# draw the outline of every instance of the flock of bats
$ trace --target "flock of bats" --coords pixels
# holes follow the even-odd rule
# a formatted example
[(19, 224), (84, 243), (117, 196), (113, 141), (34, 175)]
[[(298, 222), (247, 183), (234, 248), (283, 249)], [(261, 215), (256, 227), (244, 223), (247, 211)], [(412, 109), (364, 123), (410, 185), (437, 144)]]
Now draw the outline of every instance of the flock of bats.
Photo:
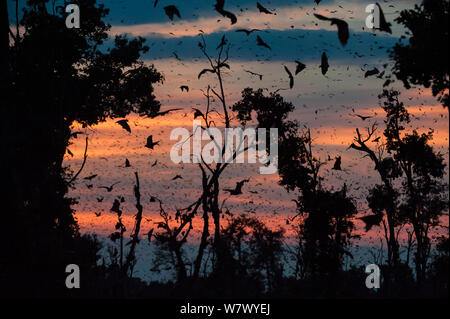
[[(350, 35), (348, 23), (342, 19), (332, 17), (328, 17), (314, 12), (314, 17), (320, 21), (329, 22), (331, 26), (335, 26), (337, 30), (337, 36), (340, 43), (344, 48), (347, 45)], [(222, 16), (230, 20), (231, 25), (236, 24), (238, 19), (234, 13), (225, 9), (225, 0), (217, 0), (214, 6), (214, 10)], [(294, 78), (306, 68), (305, 64), (298, 60), (295, 60), (296, 67), (294, 73), (285, 65), (283, 65), (284, 69), (288, 76), (290, 89), (294, 88)], [(380, 21), (378, 31), (385, 32), (391, 34), (392, 32), (390, 25), (386, 20), (382, 9), (378, 3), (375, 3), (379, 10)], [(233, 196), (242, 194), (242, 189), (245, 183), (249, 182), (249, 178), (236, 182), (235, 188), (226, 188), (223, 190)], [(173, 21), (175, 17), (181, 18), (181, 14), (178, 8), (173, 5), (168, 5), (163, 8), (170, 21)], [(321, 62), (320, 66), (321, 73), (325, 76), (330, 66), (328, 60), (327, 54), (323, 51), (321, 55)], [(272, 47), (257, 33), (255, 39), (257, 45), (268, 50), (272, 50)], [(234, 31), (244, 34), (249, 37), (255, 33), (261, 32), (262, 30), (253, 28), (245, 29), (240, 28)], [(266, 8), (257, 1), (256, 6), (261, 14), (276, 15), (275, 10), (270, 10)], [(149, 135), (144, 146), (149, 149), (153, 150), (156, 145), (159, 145), (159, 141), (154, 141), (152, 135)], [(341, 171), (342, 160), (340, 155), (334, 158), (334, 159), (333, 170)], [(359, 218), (366, 223), (366, 230), (370, 229), (367, 225), (375, 224), (369, 218), (380, 218), (377, 216), (371, 215)], [(127, 119), (116, 121), (127, 132), (131, 133), (131, 129)], [(175, 108), (153, 114), (149, 117), (152, 118), (162, 116), (181, 109)], [(378, 68), (374, 68), (369, 70), (365, 71), (364, 78), (375, 75), (380, 74)], [(120, 182), (117, 182), (109, 186), (98, 186), (108, 192), (112, 192), (113, 188)], [(245, 69), (244, 71), (262, 80), (263, 75)], [(359, 118), (364, 121), (373, 117), (370, 116), (363, 116), (355, 113), (351, 115)], [(189, 92), (189, 87), (186, 85), (180, 85), (181, 92)], [(89, 182), (97, 176), (96, 174), (83, 178)], [(194, 109), (195, 113), (194, 118), (203, 114), (200, 110)], [(126, 158), (124, 167), (130, 167), (132, 163)], [(184, 179), (181, 175), (177, 174), (171, 180)], [(198, 78), (209, 71), (205, 69), (199, 73)], [(219, 47), (226, 44), (225, 37), (223, 37)], [(104, 197), (97, 197), (97, 202), (102, 202)], [(154, 7), (158, 7), (158, 0), (154, 1)], [(177, 54), (174, 52), (175, 59), (180, 60)], [(320, 0), (313, 0), (316, 4), (320, 4)], [(150, 202), (155, 201), (154, 197), (150, 197)], [(157, 165), (157, 160), (151, 165), (153, 166)], [(249, 191), (255, 195), (258, 191)], [(102, 213), (95, 213), (98, 218)], [(86, 186), (92, 188), (92, 183)], [(377, 137), (374, 142), (378, 141), (380, 137)], [(333, 160), (329, 156), (328, 161)]]
[[(348, 23), (341, 19), (331, 17), (327, 17), (320, 14), (314, 13), (314, 16), (318, 19), (324, 21), (329, 21), (331, 25), (337, 27), (338, 38), (343, 47), (346, 45), (350, 35)], [(235, 14), (224, 9), (225, 5), (225, 0), (217, 0), (217, 1), (213, 8), (224, 17), (230, 19), (231, 25), (236, 24), (237, 18)], [(380, 5), (376, 2), (379, 12), (379, 26), (378, 30), (383, 32), (392, 33), (390, 25), (386, 20), (382, 9)], [(174, 5), (168, 5), (163, 8), (166, 14), (172, 22), (175, 16), (181, 19), (181, 15), (179, 9)], [(321, 65), (319, 66), (323, 75), (326, 75), (329, 68), (328, 58), (325, 52), (323, 52), (321, 58)], [(256, 38), (256, 45), (272, 50), (271, 46), (264, 41), (258, 34)], [(292, 89), (294, 85), (294, 76), (287, 66), (283, 66), (289, 78), (289, 88)], [(256, 2), (256, 6), (260, 13), (265, 14), (277, 14), (269, 10), (258, 2)], [(235, 32), (243, 32), (248, 36), (255, 32), (262, 31), (259, 29), (239, 29)], [(306, 66), (302, 63), (298, 61), (295, 61), (297, 65), (295, 75), (299, 74)], [(365, 73), (365, 77), (377, 74), (380, 72), (375, 68)], [(249, 71), (245, 71), (251, 74), (258, 76), (262, 79), (262, 75)], [(188, 91), (188, 87), (182, 85), (181, 89)], [(154, 7), (158, 5), (158, 0), (154, 1)], [(320, 0), (315, 0), (316, 5), (320, 3)]]

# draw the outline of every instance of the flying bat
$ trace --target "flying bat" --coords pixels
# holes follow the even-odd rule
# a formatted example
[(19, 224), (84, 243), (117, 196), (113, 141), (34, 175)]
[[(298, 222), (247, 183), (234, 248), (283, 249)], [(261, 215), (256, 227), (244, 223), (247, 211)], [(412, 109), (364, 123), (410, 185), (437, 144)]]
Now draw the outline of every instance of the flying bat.
[(112, 191), (114, 186), (120, 183), (121, 182), (117, 182), (113, 184), (110, 186), (101, 186), (97, 188), (103, 188), (107, 190), (107, 192), (111, 192)]
[(302, 71), (306, 68), (306, 65), (296, 60), (295, 63), (297, 64), (296, 67), (295, 75), (296, 75)]
[(263, 77), (263, 76), (264, 75), (260, 74), (247, 70), (243, 70), (246, 72), (252, 75), (257, 76), (258, 76), (261, 81)]
[(228, 11), (224, 10), (225, 0), (217, 0), (217, 1), (214, 7), (215, 7), (215, 10), (223, 16), (230, 19), (231, 20), (231, 24), (235, 24), (237, 21), (237, 20), (236, 16), (232, 13)]
[(217, 72), (213, 69), (203, 69), (198, 75), (198, 79), (200, 79), (202, 75), (208, 72), (212, 73), (216, 73)]
[(341, 156), (337, 156), (339, 157), (336, 157), (336, 160), (332, 169), (335, 170), (341, 170)]
[(379, 11), (379, 26), (378, 30), (386, 32), (390, 34), (392, 34), (392, 32), (391, 27), (390, 29), (391, 24), (387, 22), (382, 9), (378, 2), (376, 5), (378, 7)]
[(272, 12), (267, 9), (258, 2), (257, 3), (256, 5), (259, 10), (260, 13), (270, 14), (274, 14)]
[(382, 214), (376, 214), (374, 215), (370, 215), (358, 218), (358, 219), (362, 220), (365, 224), (365, 231), (367, 232), (375, 225), (379, 226), (382, 220), (383, 216)]
[(147, 137), (147, 142), (145, 146), (146, 147), (153, 150), (154, 146), (159, 144), (159, 141), (153, 142), (153, 140), (152, 135), (151, 135)]
[(247, 37), (248, 36), (253, 32), (260, 31), (260, 29), (253, 29), (249, 30), (245, 29), (239, 29), (234, 32), (241, 32), (246, 33)]
[(122, 119), (124, 120), (120, 120), (116, 122), (118, 124), (124, 129), (130, 133), (131, 133), (131, 129), (128, 123), (128, 120), (126, 119)]
[(321, 64), (320, 66), (322, 74), (325, 75), (327, 73), (329, 66), (328, 62), (328, 58), (325, 52), (323, 52), (321, 58)]
[(353, 115), (357, 117), (359, 117), (361, 120), (366, 121), (364, 120), (369, 119), (373, 117), (371, 116), (364, 116), (357, 114)]
[(163, 111), (154, 113), (148, 116), (151, 118), (155, 118), (159, 116), (163, 116), (171, 112), (176, 111), (181, 109), (179, 108), (173, 108), (175, 109), (170, 109)]
[(264, 42), (260, 36), (257, 36), (257, 44), (258, 46), (262, 46), (267, 48), (271, 50), (271, 48), (268, 44)]
[(230, 193), (230, 195), (237, 195), (242, 194), (242, 188), (244, 184), (244, 183), (249, 182), (249, 179), (245, 179), (245, 180), (240, 181), (236, 183), (236, 185), (234, 189), (225, 189), (223, 190)]
[(349, 37), (349, 32), (348, 23), (343, 20), (335, 18), (329, 18), (319, 14), (314, 13), (314, 16), (320, 20), (329, 21), (331, 22), (331, 25), (336, 25), (338, 30), (338, 37), (343, 47), (346, 45)]
[(287, 67), (288, 66), (284, 66), (285, 71), (288, 73), (289, 79), (290, 80), (289, 83), (290, 89), (292, 89), (294, 85), (294, 80), (293, 76), (291, 72)]
[(97, 177), (97, 174), (94, 174), (86, 177), (84, 177), (84, 180), (91, 180), (96, 177)]
[(179, 18), (181, 19), (181, 16), (179, 11), (176, 6), (172, 5), (170, 5), (165, 7), (164, 6), (164, 10), (166, 14), (169, 18), (171, 20), (173, 20), (175, 14)]
[(379, 70), (375, 67), (374, 69), (366, 71), (364, 75), (365, 79), (366, 78), (369, 76), (371, 76), (379, 73)]

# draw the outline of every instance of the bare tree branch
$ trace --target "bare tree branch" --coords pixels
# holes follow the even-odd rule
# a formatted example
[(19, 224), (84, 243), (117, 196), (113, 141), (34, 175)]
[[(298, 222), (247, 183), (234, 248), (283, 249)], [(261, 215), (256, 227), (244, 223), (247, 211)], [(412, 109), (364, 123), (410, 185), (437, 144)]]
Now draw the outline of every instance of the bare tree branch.
[(84, 152), (83, 161), (81, 166), (77, 173), (65, 184), (69, 185), (76, 180), (76, 179), (79, 175), (83, 169), (85, 165), (87, 157), (88, 143), (88, 137), (86, 136), (85, 150)]

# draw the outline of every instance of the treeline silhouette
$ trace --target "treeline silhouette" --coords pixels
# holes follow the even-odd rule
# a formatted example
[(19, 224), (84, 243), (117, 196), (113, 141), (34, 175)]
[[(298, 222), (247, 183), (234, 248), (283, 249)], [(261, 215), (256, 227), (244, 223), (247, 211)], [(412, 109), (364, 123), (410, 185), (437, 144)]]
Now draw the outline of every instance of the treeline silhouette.
[[(166, 283), (154, 282), (147, 284), (132, 275), (137, 261), (136, 248), (144, 236), (140, 232), (143, 212), (139, 175), (136, 171), (134, 190), (136, 205), (135, 226), (129, 234), (122, 222), (121, 199), (115, 199), (110, 210), (117, 214), (116, 230), (108, 237), (119, 245), (109, 247), (109, 260), (101, 262), (99, 252), (103, 244), (97, 238), (81, 234), (73, 216), (76, 200), (66, 196), (84, 166), (76, 173), (62, 165), (71, 138), (78, 137), (70, 128), (77, 121), (87, 128), (111, 118), (124, 117), (132, 112), (152, 118), (160, 114), (160, 105), (153, 93), (153, 84), (164, 82), (163, 76), (152, 66), (144, 65), (139, 56), (148, 50), (142, 38), (131, 39), (116, 35), (112, 48), (104, 49), (110, 26), (102, 22), (109, 10), (93, 0), (74, 1), (83, 8), (83, 23), (80, 29), (66, 29), (64, 7), (52, 8), (47, 0), (28, 1), (20, 25), (24, 31), (14, 33), (10, 28), (6, 1), (1, 1), (1, 46), (2, 178), (4, 193), (2, 212), (0, 290), (3, 297), (184, 298), (188, 297), (367, 298), (448, 297), (449, 235), (439, 238), (434, 255), (432, 238), (436, 227), (449, 227), (440, 223), (440, 217), (448, 212), (448, 185), (444, 182), (445, 168), (444, 157), (430, 146), (433, 132), (407, 131), (410, 116), (397, 91), (385, 87), (379, 97), (385, 116), (383, 127), (356, 128), (354, 142), (349, 146), (371, 161), (382, 183), (372, 187), (366, 197), (372, 213), (360, 218), (369, 230), (373, 227), (382, 227), (388, 252), (386, 260), (381, 260), (382, 286), (376, 291), (365, 288), (364, 265), (345, 269), (344, 260), (354, 257), (350, 251), (355, 229), (354, 220), (359, 213), (345, 182), (336, 190), (325, 185), (321, 168), (333, 160), (335, 171), (342, 170), (341, 156), (322, 160), (315, 155), (312, 132), (300, 122), (288, 119), (295, 106), (276, 92), (264, 94), (264, 89), (244, 88), (240, 101), (228, 106), (223, 81), (223, 69), (229, 69), (229, 44), (224, 35), (212, 57), (202, 36), (198, 46), (209, 66), (198, 74), (218, 81), (205, 90), (205, 109), (195, 109), (194, 118), (200, 117), (205, 132), (221, 123), (228, 128), (235, 119), (242, 125), (256, 123), (258, 128), (278, 128), (280, 185), (298, 194), (296, 210), (285, 223), (296, 230), (296, 245), (284, 245), (284, 230), (272, 230), (255, 217), (235, 214), (227, 208), (220, 195), (222, 174), (229, 166), (226, 161), (217, 164), (197, 163), (202, 178), (201, 195), (187, 207), (169, 213), (156, 193), (149, 201), (158, 206), (162, 220), (146, 234), (147, 240), (157, 246), (154, 269), (175, 271), (175, 279)], [(394, 74), (402, 81), (428, 86), (436, 81), (435, 95), (447, 106), (442, 74), (449, 69), (441, 68), (421, 83), (406, 72), (409, 61), (401, 52), (417, 49), (418, 43), (396, 49)], [(444, 11), (448, 22), (448, 1), (425, 1), (423, 6), (410, 10), (425, 17)], [(65, 285), (65, 266), (76, 263), (81, 269), (81, 288), (69, 290)], [(202, 220), (201, 236), (192, 260), (186, 255), (195, 217)], [(398, 233), (406, 227), (410, 230), (406, 258), (401, 258)], [(240, 183), (228, 191), (229, 196), (240, 196), (246, 180)], [(295, 264), (293, 274), (286, 275), (287, 257)], [(409, 27), (408, 14), (404, 13), (399, 21)], [(437, 38), (445, 32), (436, 26), (432, 34)], [(212, 100), (219, 101), (221, 112), (212, 109)], [(233, 153), (234, 159), (249, 146)], [(221, 6), (219, 12), (227, 17)]]

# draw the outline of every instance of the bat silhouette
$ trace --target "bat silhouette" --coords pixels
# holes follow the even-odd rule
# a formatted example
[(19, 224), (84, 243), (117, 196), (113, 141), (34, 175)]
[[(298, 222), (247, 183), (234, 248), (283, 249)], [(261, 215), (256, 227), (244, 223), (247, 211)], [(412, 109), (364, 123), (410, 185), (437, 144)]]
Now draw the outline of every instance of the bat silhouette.
[(271, 48), (268, 44), (264, 42), (260, 36), (257, 36), (257, 44), (258, 46), (262, 46), (267, 48), (271, 50)]
[(205, 118), (204, 114), (199, 109), (195, 108), (192, 109), (195, 111), (194, 114), (194, 119), (200, 116), (200, 117)]
[(339, 157), (336, 157), (336, 160), (332, 169), (335, 170), (341, 170), (341, 156), (337, 156)]
[(181, 19), (181, 16), (179, 11), (176, 6), (172, 5), (170, 5), (165, 7), (164, 6), (164, 10), (166, 14), (169, 18), (169, 19), (173, 21), (174, 15), (179, 16), (177, 17)]
[(187, 93), (188, 91), (189, 93), (189, 87), (185, 85), (181, 85), (183, 86), (180, 86), (181, 91), (183, 92), (185, 89)]
[(358, 218), (358, 219), (362, 220), (365, 224), (365, 231), (368, 231), (375, 225), (379, 226), (382, 220), (383, 216), (382, 214), (376, 214), (374, 215), (370, 215)]
[(357, 114), (353, 115), (357, 117), (359, 117), (361, 120), (366, 121), (364, 120), (369, 119), (373, 117), (371, 116), (364, 116)]
[(110, 211), (115, 212), (117, 213), (119, 217), (122, 215), (122, 212), (120, 208), (120, 204), (119, 200), (115, 199), (114, 200), (113, 205), (111, 209), (110, 210)]
[(84, 177), (84, 180), (91, 180), (96, 177), (97, 177), (97, 174), (94, 174), (86, 177)]
[(198, 75), (198, 79), (200, 79), (202, 75), (208, 72), (213, 73), (217, 72), (213, 69), (203, 69)]
[(244, 183), (249, 182), (249, 179), (245, 179), (245, 180), (240, 181), (236, 183), (236, 185), (234, 189), (225, 189), (223, 190), (230, 193), (230, 195), (237, 195), (242, 194), (242, 188), (244, 184)]
[(112, 191), (114, 186), (120, 183), (121, 182), (117, 182), (115, 183), (108, 187), (109, 186), (101, 186), (97, 188), (103, 188), (107, 190), (107, 192), (111, 192)]
[(98, 202), (102, 202), (104, 198), (105, 197), (96, 197), (96, 198)]
[(263, 76), (264, 75), (260, 74), (247, 70), (243, 70), (246, 72), (252, 75), (257, 76), (258, 76), (261, 81), (263, 77)]
[(131, 167), (131, 165), (128, 159), (126, 157), (125, 163), (125, 167)]
[(101, 212), (96, 213), (98, 212), (95, 213), (96, 217), (100, 217), (101, 216)]
[(256, 5), (259, 10), (260, 13), (270, 14), (274, 14), (272, 12), (267, 9), (258, 2), (257, 3)]
[(175, 58), (180, 61), (181, 61), (181, 60), (177, 54), (178, 53), (174, 52), (172, 53)]
[(146, 147), (153, 150), (154, 146), (159, 144), (159, 141), (153, 142), (153, 138), (151, 134), (150, 136), (147, 137), (147, 141), (145, 147)]
[(297, 64), (296, 67), (295, 75), (296, 75), (306, 68), (306, 65), (296, 60), (295, 63)]
[(124, 129), (130, 133), (131, 133), (131, 129), (128, 123), (128, 120), (126, 119), (122, 119), (124, 120), (120, 120), (116, 122), (118, 124)]
[(173, 108), (175, 109), (170, 109), (163, 111), (154, 113), (148, 116), (151, 118), (155, 118), (159, 116), (163, 116), (171, 112), (176, 111), (181, 109), (179, 108)]
[(259, 29), (253, 29), (249, 30), (245, 29), (239, 29), (234, 32), (242, 32), (246, 34), (248, 36), (253, 32), (258, 31), (262, 31)]
[(379, 17), (380, 21), (379, 22), (379, 26), (378, 30), (386, 32), (390, 34), (392, 34), (392, 32), (391, 27), (390, 29), (391, 24), (387, 22), (382, 9), (378, 2), (376, 4), (379, 10)]
[(176, 176), (172, 178), (172, 180), (183, 179), (183, 177), (182, 176), (177, 174)]
[(323, 52), (321, 58), (321, 64), (320, 66), (322, 74), (325, 75), (329, 69), (328, 58), (325, 52)]
[(294, 85), (294, 80), (293, 76), (291, 72), (287, 67), (288, 66), (284, 66), (285, 71), (288, 73), (289, 79), (289, 83), (290, 89), (292, 89)]
[(237, 21), (237, 20), (236, 16), (232, 13), (228, 11), (224, 10), (225, 0), (217, 0), (217, 1), (214, 7), (215, 7), (215, 10), (223, 16), (230, 19), (231, 20), (231, 24), (235, 24)]
[(347, 22), (343, 20), (335, 18), (329, 18), (319, 14), (314, 13), (314, 16), (320, 20), (326, 21), (330, 21), (332, 25), (336, 25), (338, 30), (338, 37), (343, 47), (346, 45), (349, 37), (349, 31)]
[(371, 76), (379, 73), (379, 70), (375, 67), (374, 69), (366, 71), (364, 75), (365, 79), (366, 78), (369, 76)]

